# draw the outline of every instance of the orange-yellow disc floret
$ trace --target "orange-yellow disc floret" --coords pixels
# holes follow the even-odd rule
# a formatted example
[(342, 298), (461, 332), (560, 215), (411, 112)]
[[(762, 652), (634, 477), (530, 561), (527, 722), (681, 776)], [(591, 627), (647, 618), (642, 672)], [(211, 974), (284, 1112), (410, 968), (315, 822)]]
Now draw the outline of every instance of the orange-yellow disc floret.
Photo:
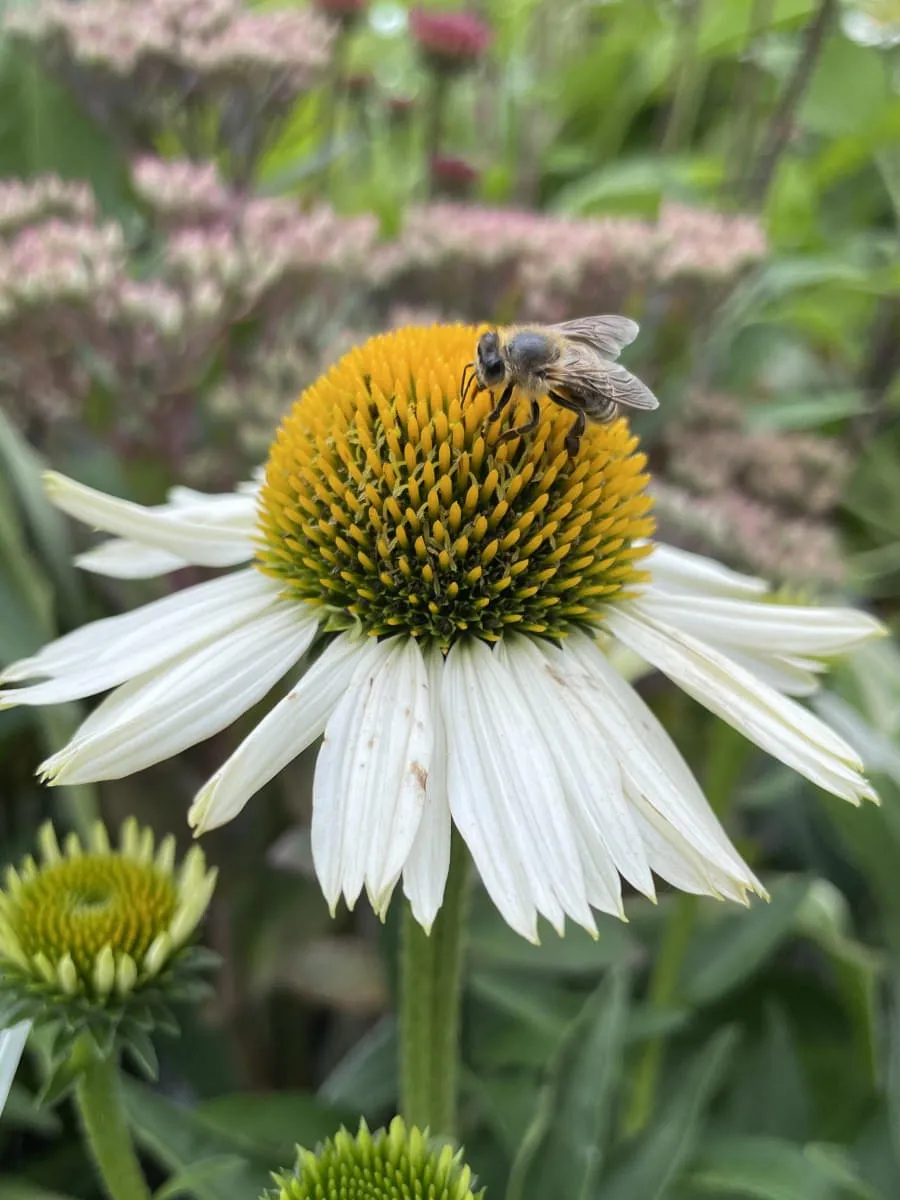
[(632, 591), (648, 577), (640, 567), (653, 526), (645, 459), (623, 418), (606, 425), (589, 425), (576, 459), (569, 459), (563, 442), (573, 415), (544, 399), (540, 424), (533, 433), (501, 444), (498, 436), (517, 419), (515, 402), (501, 422), (486, 421), (494, 401), (487, 392), (462, 404), (459, 378), (472, 357), (479, 330), (469, 325), (403, 329), (375, 337), (351, 351), (301, 396), (283, 422), (270, 453), (260, 502), (258, 567), (283, 582), (286, 592), (328, 609), (331, 629), (358, 623), (371, 635), (404, 632), (446, 645), (465, 632), (495, 641), (507, 628), (559, 638), (574, 624), (600, 620), (605, 606)]

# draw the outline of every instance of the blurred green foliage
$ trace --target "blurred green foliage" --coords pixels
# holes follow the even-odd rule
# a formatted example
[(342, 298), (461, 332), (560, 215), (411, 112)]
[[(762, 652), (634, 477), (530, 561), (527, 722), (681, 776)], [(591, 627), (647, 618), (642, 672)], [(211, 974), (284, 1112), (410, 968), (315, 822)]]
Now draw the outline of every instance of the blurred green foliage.
[[(817, 432), (853, 452), (855, 466), (838, 515), (855, 593), (897, 628), (900, 587), (900, 76), (894, 47), (850, 40), (847, 17), (867, 6), (802, 0), (482, 0), (478, 14), (495, 35), (484, 61), (451, 82), (439, 145), (430, 144), (431, 77), (414, 50), (402, 4), (379, 0), (341, 37), (340, 72), (298, 101), (257, 168), (258, 191), (375, 215), (387, 237), (438, 187), (429, 154), (460, 157), (472, 168), (469, 200), (577, 216), (630, 215), (653, 219), (665, 201), (759, 213), (770, 253), (689, 332), (691, 355), (659, 342), (654, 367), (661, 395), (697, 381), (745, 396), (749, 430)], [(884, 807), (855, 812), (757, 755), (746, 754), (717, 789), (713, 772), (729, 733), (653, 680), (646, 691), (773, 897), (745, 912), (663, 893), (658, 907), (631, 897), (626, 926), (603, 916), (597, 943), (578, 930), (528, 946), (477, 895), (467, 958), (462, 1141), (490, 1197), (596, 1200), (895, 1200), (900, 1192), (900, 659), (894, 650), (880, 679), (873, 661), (852, 664), (835, 678), (834, 693), (875, 768)], [(390, 1117), (396, 1102), (396, 1040), (391, 1014), (397, 931), (393, 913), (384, 930), (364, 911), (330, 920), (311, 873), (305, 825), (312, 760), (308, 755), (259, 795), (238, 823), (208, 838), (222, 877), (207, 936), (226, 961), (216, 1003), (188, 1019), (181, 1042), (161, 1045), (160, 1083), (130, 1082), (127, 1111), (158, 1197), (247, 1200), (268, 1183), (268, 1171), (362, 1112), (371, 1123)], [(68, 526), (42, 498), (39, 454), (0, 412), (0, 662), (19, 657), (58, 633), (148, 594), (147, 587), (85, 583), (72, 568)], [(80, 828), (98, 810), (114, 824), (129, 812), (186, 840), (184, 812), (191, 793), (245, 726), (132, 780), (51, 793), (32, 779), (34, 764), (73, 731), (79, 713), (66, 710), (0, 713), (0, 858), (11, 862), (27, 850), (41, 818)], [(140, 230), (123, 147), (43, 63), (8, 40), (0, 43), (0, 174), (29, 180), (47, 171), (92, 185), (102, 211)], [(5, 1200), (98, 1200), (69, 1109), (40, 1111), (41, 1049), (30, 1053), (0, 1124), (0, 1196)], [(53, 466), (138, 496), (159, 499), (170, 467), (151, 458), (125, 462), (104, 439), (80, 440)], [(682, 939), (663, 989), (658, 968), (673, 937)]]

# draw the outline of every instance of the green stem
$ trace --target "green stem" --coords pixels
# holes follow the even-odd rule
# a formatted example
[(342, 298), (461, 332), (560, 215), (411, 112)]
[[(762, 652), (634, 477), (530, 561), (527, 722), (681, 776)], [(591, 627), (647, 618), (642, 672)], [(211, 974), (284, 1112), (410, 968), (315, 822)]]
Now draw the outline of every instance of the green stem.
[(429, 195), (435, 195), (435, 182), (431, 168), (433, 160), (439, 156), (442, 148), (448, 87), (448, 75), (443, 69), (435, 69), (433, 73), (432, 88), (427, 115), (426, 136), (426, 149)]
[[(659, 1012), (670, 1006), (677, 994), (683, 960), (693, 932), (697, 898), (692, 895), (679, 895), (674, 900), (672, 909), (667, 919), (651, 976), (648, 992), (648, 1005), (651, 1010)], [(630, 1100), (623, 1124), (623, 1131), (626, 1136), (635, 1134), (642, 1130), (652, 1115), (663, 1062), (664, 1040), (661, 1036), (648, 1041), (640, 1058), (634, 1075)]]
[(449, 873), (442, 906), (429, 935), (424, 932), (405, 903), (403, 914), (400, 1013), (401, 1113), (408, 1123), (430, 1128), (432, 1133), (451, 1137), (455, 1136), (459, 1057), (463, 938), (467, 906), (468, 853), (454, 830)]
[(74, 1051), (85, 1055), (87, 1065), (77, 1081), (76, 1098), (86, 1142), (110, 1200), (150, 1200), (151, 1194), (137, 1159), (124, 1113), (116, 1057), (97, 1059), (91, 1050), (82, 1045)]
[[(650, 978), (647, 1001), (651, 1011), (662, 1013), (677, 1000), (684, 961), (693, 933), (699, 897), (684, 894), (675, 898), (666, 922)], [(723, 819), (735, 793), (750, 744), (728, 725), (717, 720), (712, 726), (704, 773), (705, 791), (713, 811)], [(665, 1037), (659, 1036), (648, 1041), (636, 1066), (630, 1098), (623, 1123), (623, 1133), (627, 1136), (637, 1134), (647, 1125), (654, 1111), (665, 1052)]]
[(706, 73), (702, 66), (699, 50), (699, 36), (702, 12), (701, 0), (683, 0), (679, 29), (676, 38), (677, 80), (661, 146), (662, 154), (673, 154), (687, 148), (697, 115), (706, 77)]

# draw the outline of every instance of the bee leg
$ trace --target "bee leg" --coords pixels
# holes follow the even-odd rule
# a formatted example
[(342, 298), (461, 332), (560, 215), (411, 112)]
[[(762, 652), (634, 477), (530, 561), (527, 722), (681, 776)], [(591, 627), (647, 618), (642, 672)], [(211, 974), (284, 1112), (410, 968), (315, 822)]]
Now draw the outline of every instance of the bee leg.
[(504, 408), (509, 402), (512, 396), (515, 386), (512, 382), (507, 385), (495, 407), (488, 415), (488, 420), (492, 422), (499, 419)]
[(568, 398), (550, 390), (549, 397), (556, 403), (568, 410), (576, 413), (576, 418), (569, 430), (564, 441), (565, 447), (569, 457), (573, 458), (577, 456), (580, 447), (580, 443), (586, 427), (586, 415), (583, 409), (574, 404)]
[(585, 412), (579, 412), (568, 433), (564, 442), (566, 450), (570, 458), (576, 457), (579, 451), (581, 439), (584, 433), (586, 425), (586, 419)]
[(532, 396), (530, 402), (531, 408), (529, 420), (524, 424), (506, 431), (498, 440), (498, 442), (503, 442), (531, 432), (536, 428), (540, 420), (540, 406), (538, 400)]
[(475, 370), (474, 363), (467, 363), (463, 369), (460, 385), (460, 394), (462, 403), (465, 404), (469, 390), (471, 384), (475, 378)]

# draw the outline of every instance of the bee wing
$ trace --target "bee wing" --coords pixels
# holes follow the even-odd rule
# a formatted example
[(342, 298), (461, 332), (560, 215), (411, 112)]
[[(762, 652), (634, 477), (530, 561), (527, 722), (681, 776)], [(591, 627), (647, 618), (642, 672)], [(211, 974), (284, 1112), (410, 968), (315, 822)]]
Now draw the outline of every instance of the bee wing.
[(659, 401), (650, 389), (620, 364), (606, 361), (589, 346), (575, 342), (568, 342), (559, 360), (550, 365), (544, 375), (550, 389), (558, 388), (571, 391), (576, 395), (594, 394), (622, 406), (649, 411), (659, 408)]
[(639, 331), (639, 324), (624, 316), (606, 315), (578, 319), (550, 326), (556, 332), (565, 337), (585, 343), (593, 347), (604, 358), (617, 359), (623, 348), (634, 341)]

